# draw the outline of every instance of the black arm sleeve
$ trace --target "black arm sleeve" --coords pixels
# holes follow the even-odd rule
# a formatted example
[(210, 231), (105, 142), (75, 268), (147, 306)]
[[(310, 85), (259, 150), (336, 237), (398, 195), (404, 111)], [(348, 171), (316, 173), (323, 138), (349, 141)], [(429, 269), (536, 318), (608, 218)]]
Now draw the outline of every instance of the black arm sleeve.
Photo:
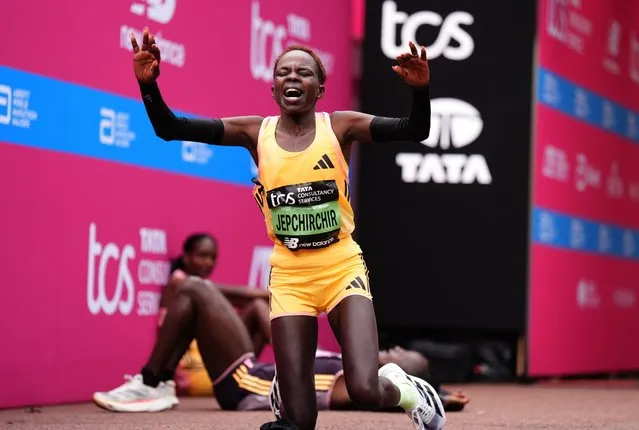
[(370, 131), (373, 142), (404, 141), (411, 141), (420, 142), (428, 138), (430, 130), (431, 113), (429, 85), (423, 88), (413, 88), (413, 94), (412, 109), (409, 117), (398, 118), (376, 117), (373, 118), (370, 125)]
[(166, 104), (163, 100), (157, 83), (145, 84), (139, 82), (141, 92), (146, 111), (156, 135), (165, 141), (176, 140), (182, 140), (212, 144), (219, 144), (224, 134), (224, 125), (222, 120), (216, 118), (212, 119), (195, 119), (176, 116)]

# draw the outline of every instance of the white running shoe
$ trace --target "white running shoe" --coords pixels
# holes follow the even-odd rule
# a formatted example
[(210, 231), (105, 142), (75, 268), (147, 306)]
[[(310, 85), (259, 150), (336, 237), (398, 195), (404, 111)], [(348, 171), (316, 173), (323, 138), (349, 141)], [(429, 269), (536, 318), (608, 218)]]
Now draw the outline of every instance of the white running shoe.
[(94, 402), (99, 406), (107, 410), (117, 412), (157, 412), (169, 409), (179, 404), (179, 401), (176, 395), (175, 384), (173, 381), (161, 382), (156, 388), (145, 385), (143, 382), (142, 376), (140, 374), (133, 376), (125, 375), (126, 382), (120, 386), (108, 392), (98, 392), (94, 393), (93, 398)]
[(418, 399), (417, 406), (411, 409), (405, 409), (406, 413), (411, 419), (416, 430), (439, 430), (443, 429), (445, 422), (445, 414), (443, 406), (439, 397), (435, 389), (425, 381), (407, 374), (397, 364), (390, 363), (379, 369), (379, 375), (387, 378), (397, 386), (400, 391), (408, 390), (412, 396)]

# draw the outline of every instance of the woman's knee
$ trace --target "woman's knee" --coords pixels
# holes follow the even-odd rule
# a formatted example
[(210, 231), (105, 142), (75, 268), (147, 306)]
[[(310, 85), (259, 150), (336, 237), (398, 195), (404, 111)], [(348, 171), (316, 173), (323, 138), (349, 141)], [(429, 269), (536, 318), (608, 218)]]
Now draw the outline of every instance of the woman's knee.
[(376, 372), (374, 375), (345, 375), (346, 388), (349, 396), (352, 401), (361, 408), (370, 409), (376, 409), (381, 407), (382, 399), (379, 383), (379, 378)]
[(217, 292), (220, 294), (212, 283), (197, 277), (189, 277), (186, 281), (182, 282), (176, 289), (176, 295), (181, 296), (187, 296), (192, 299), (206, 298), (210, 298)]

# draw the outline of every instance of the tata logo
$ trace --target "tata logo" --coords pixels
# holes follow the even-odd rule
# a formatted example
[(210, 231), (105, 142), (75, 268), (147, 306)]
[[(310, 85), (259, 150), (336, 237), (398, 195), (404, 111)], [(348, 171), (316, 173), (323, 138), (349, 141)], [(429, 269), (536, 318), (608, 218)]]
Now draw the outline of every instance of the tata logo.
[[(451, 153), (435, 154), (399, 153), (396, 157), (396, 163), (402, 167), (402, 180), (407, 183), (414, 182), (429, 182), (455, 184), (469, 184), (473, 183), (486, 184), (492, 183), (492, 176), (484, 156), (480, 154)], [(462, 100), (451, 98), (440, 98), (431, 100), (431, 128), (429, 137), (421, 143), (431, 148), (440, 148), (445, 151), (454, 148), (463, 148), (474, 142), (481, 134), (484, 123), (480, 113), (474, 106)]]
[(474, 142), (482, 132), (484, 124), (480, 112), (472, 105), (462, 100), (451, 98), (441, 98), (432, 100), (431, 107), (432, 115), (430, 137), (421, 143), (425, 145), (434, 148), (438, 146), (445, 150), (449, 149), (451, 146), (455, 148), (462, 148)]

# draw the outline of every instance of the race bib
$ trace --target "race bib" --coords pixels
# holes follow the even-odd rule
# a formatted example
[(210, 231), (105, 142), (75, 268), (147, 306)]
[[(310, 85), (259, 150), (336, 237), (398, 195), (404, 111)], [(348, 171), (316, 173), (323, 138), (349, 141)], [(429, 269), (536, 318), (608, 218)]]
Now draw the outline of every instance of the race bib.
[(337, 242), (341, 226), (341, 221), (338, 203), (339, 191), (336, 181), (330, 180), (291, 185), (277, 188), (267, 192), (266, 198), (271, 214), (272, 227), (275, 235), (288, 249), (295, 251), (301, 249), (316, 249), (323, 248)]

